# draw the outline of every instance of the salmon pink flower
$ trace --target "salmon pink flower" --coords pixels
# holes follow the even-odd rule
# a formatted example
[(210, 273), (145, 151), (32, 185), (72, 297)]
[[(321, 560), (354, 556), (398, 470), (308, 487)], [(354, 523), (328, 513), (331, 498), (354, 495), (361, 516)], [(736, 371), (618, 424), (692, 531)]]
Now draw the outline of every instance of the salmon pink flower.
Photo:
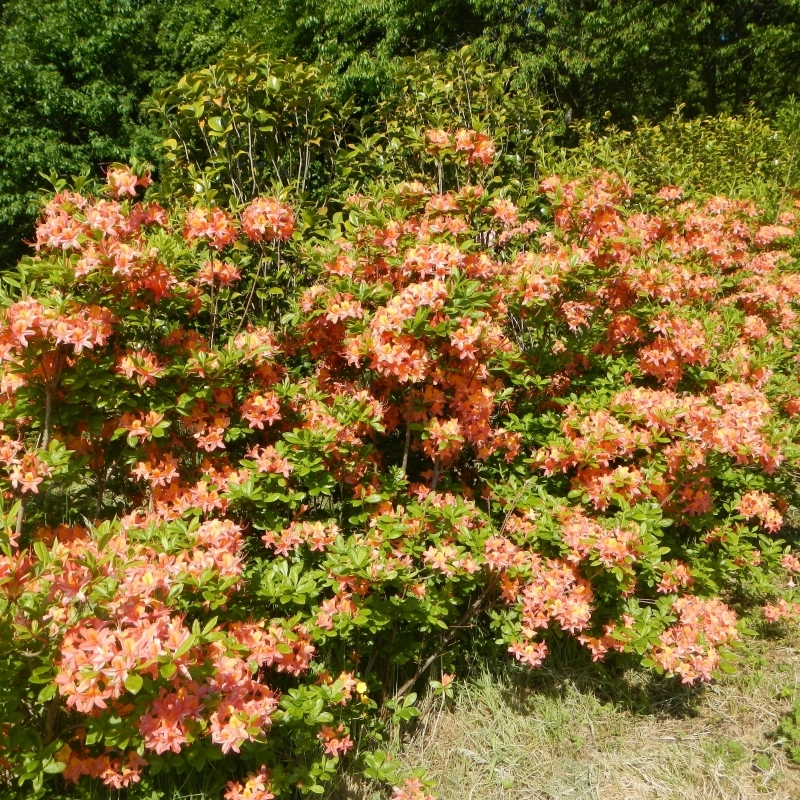
[(776, 532), (783, 526), (783, 516), (773, 507), (774, 499), (764, 492), (752, 491), (744, 494), (738, 504), (739, 511), (747, 518), (757, 517), (768, 531)]
[(128, 380), (135, 379), (140, 387), (151, 386), (155, 385), (156, 379), (162, 376), (166, 370), (160, 365), (155, 355), (143, 348), (135, 352), (131, 352), (117, 360), (117, 372), (125, 376)]
[(353, 746), (353, 742), (349, 735), (345, 733), (344, 725), (341, 724), (335, 729), (327, 725), (322, 726), (317, 736), (323, 742), (323, 749), (326, 754), (336, 758), (345, 755)]
[(227, 784), (227, 790), (223, 796), (225, 800), (272, 800), (276, 796), (270, 791), (269, 774), (266, 766), (262, 765), (257, 773), (249, 773), (247, 779), (244, 783), (237, 781), (229, 781)]
[(428, 793), (420, 780), (414, 777), (405, 780), (402, 787), (394, 786), (392, 792), (391, 800), (437, 800), (434, 796)]
[(110, 167), (107, 172), (106, 177), (107, 185), (109, 193), (116, 197), (123, 197), (127, 195), (131, 197), (135, 197), (139, 186), (146, 188), (152, 183), (149, 173), (142, 177), (136, 176), (128, 166), (120, 166), (118, 167)]
[(465, 152), (467, 163), (471, 165), (477, 163), (485, 167), (492, 163), (495, 153), (495, 146), (490, 137), (485, 134), (474, 131), (474, 130), (463, 129), (457, 131), (455, 135), (455, 148), (456, 152)]
[(190, 243), (197, 240), (206, 241), (212, 249), (220, 250), (234, 242), (238, 234), (233, 218), (221, 208), (210, 209), (197, 207), (190, 210), (185, 216), (183, 236)]
[(522, 662), (533, 668), (539, 667), (547, 654), (548, 648), (544, 642), (529, 642), (525, 643), (514, 643), (507, 649), (517, 660)]
[(436, 157), (440, 156), (442, 152), (450, 146), (450, 137), (447, 131), (439, 129), (432, 129), (422, 132), (426, 150)]
[(762, 611), (766, 620), (771, 623), (776, 623), (782, 620), (800, 621), (800, 604), (790, 603), (780, 597), (776, 604), (768, 604), (762, 607)]
[(277, 396), (272, 391), (262, 394), (252, 394), (245, 400), (240, 409), (241, 416), (247, 421), (250, 428), (264, 429), (264, 423), (271, 425), (281, 419), (280, 404)]
[(294, 230), (295, 220), (291, 208), (282, 204), (275, 198), (259, 197), (254, 200), (247, 206), (242, 215), (242, 228), (246, 235), (254, 241), (286, 241), (291, 237)]
[(212, 285), (216, 285), (223, 288), (228, 287), (239, 281), (241, 278), (240, 270), (232, 264), (214, 259), (203, 264), (197, 274), (197, 281), (199, 284)]

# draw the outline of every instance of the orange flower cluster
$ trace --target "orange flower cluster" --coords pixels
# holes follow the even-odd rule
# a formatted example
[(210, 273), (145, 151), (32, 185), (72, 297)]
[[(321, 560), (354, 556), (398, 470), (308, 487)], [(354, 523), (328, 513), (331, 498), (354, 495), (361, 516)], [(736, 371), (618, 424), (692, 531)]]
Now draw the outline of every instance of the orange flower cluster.
[(272, 391), (265, 394), (253, 394), (247, 398), (240, 408), (240, 412), (251, 428), (264, 429), (264, 423), (271, 425), (281, 419), (280, 404), (276, 395)]
[(286, 529), (280, 533), (268, 532), (261, 538), (266, 545), (273, 548), (278, 555), (287, 555), (304, 544), (308, 545), (311, 551), (324, 551), (326, 547), (334, 542), (340, 531), (336, 525), (332, 523), (324, 525), (321, 521), (315, 522), (294, 522)]
[(788, 620), (794, 622), (800, 622), (800, 604), (796, 603), (788, 603), (784, 598), (779, 598), (776, 604), (768, 604), (762, 607), (762, 611), (765, 619), (771, 623), (776, 623), (782, 620)]
[(683, 683), (690, 684), (702, 680), (709, 681), (720, 660), (719, 647), (739, 640), (736, 616), (726, 605), (716, 599), (704, 600), (687, 595), (676, 600), (673, 607), (678, 614), (678, 621), (663, 632), (659, 638), (659, 643), (652, 653), (652, 657), (656, 664), (666, 671), (680, 676)]
[(435, 800), (434, 796), (427, 791), (421, 781), (417, 778), (410, 778), (404, 781), (402, 787), (393, 787), (391, 800)]
[(92, 756), (88, 752), (74, 751), (66, 744), (57, 755), (57, 760), (66, 765), (62, 773), (65, 780), (77, 784), (83, 776), (88, 776), (101, 779), (105, 785), (117, 790), (126, 788), (140, 781), (143, 767), (147, 766), (148, 762), (134, 751), (130, 751), (123, 757), (115, 758), (107, 754)]
[(241, 273), (237, 267), (229, 263), (220, 261), (215, 258), (205, 263), (197, 273), (197, 283), (212, 286), (229, 287), (238, 282), (241, 278)]
[(275, 796), (270, 790), (269, 777), (269, 773), (266, 766), (262, 765), (258, 772), (249, 774), (246, 781), (244, 783), (237, 781), (229, 781), (227, 785), (227, 790), (223, 796), (225, 800), (272, 800)]
[(494, 142), (488, 135), (469, 129), (459, 129), (453, 134), (441, 129), (431, 129), (423, 132), (423, 138), (426, 150), (437, 158), (441, 158), (446, 152), (451, 151), (458, 155), (463, 154), (467, 165), (471, 166), (477, 164), (487, 168), (493, 161), (496, 151)]
[[(629, 389), (611, 398), (608, 410), (591, 411), (585, 417), (573, 406), (568, 407), (562, 427), (563, 437), (557, 444), (539, 450), (537, 460), (546, 474), (576, 469), (573, 485), (583, 490), (597, 509), (606, 509), (615, 494), (631, 500), (652, 496), (682, 514), (695, 516), (709, 511), (712, 499), (704, 475), (709, 459), (715, 454), (731, 456), (738, 464), (758, 464), (768, 473), (774, 472), (784, 459), (779, 449), (769, 441), (766, 432), (774, 414), (763, 393), (747, 384), (727, 383), (716, 388), (711, 397), (676, 393), (667, 390)], [(777, 530), (783, 524), (780, 514), (774, 510), (768, 517), (769, 530)], [(748, 516), (766, 515), (766, 508), (755, 509), (753, 497), (745, 503)], [(629, 460), (629, 465), (613, 466), (621, 460)]]
[(232, 217), (224, 210), (220, 208), (209, 209), (201, 207), (196, 207), (187, 213), (184, 222), (183, 235), (187, 242), (199, 240), (207, 241), (210, 247), (218, 251), (233, 243), (238, 235), (238, 230)]
[(770, 532), (777, 532), (783, 526), (783, 517), (774, 507), (774, 498), (763, 492), (754, 491), (745, 493), (740, 500), (737, 507), (744, 517), (748, 519), (754, 517), (758, 518), (761, 524)]
[[(150, 226), (165, 226), (167, 221), (163, 208), (156, 203), (138, 204), (127, 207), (114, 200), (110, 201), (101, 199), (92, 201), (77, 193), (66, 191), (54, 196), (45, 207), (43, 217), (36, 230), (36, 249), (84, 252), (77, 262), (76, 277), (82, 277), (98, 265), (106, 249), (110, 247), (112, 256), (122, 240), (137, 235)], [(98, 235), (103, 238), (98, 243)]]
[(0, 361), (16, 362), (27, 348), (47, 344), (51, 346), (66, 345), (77, 355), (85, 349), (93, 349), (106, 344), (113, 331), (114, 317), (108, 309), (96, 305), (76, 308), (68, 313), (59, 313), (54, 309), (46, 307), (33, 298), (12, 304), (6, 309), (2, 321), (2, 332), (0, 336)]
[[(50, 587), (51, 596), (61, 601), (50, 614), (51, 631), (62, 631), (55, 683), (68, 708), (92, 716), (99, 710), (123, 708), (122, 696), (130, 690), (132, 678), (158, 680), (168, 673), (169, 682), (140, 716), (137, 727), (148, 751), (178, 753), (197, 736), (206, 735), (224, 751), (238, 752), (242, 744), (268, 728), (277, 704), (276, 694), (253, 676), (247, 659), (258, 666), (297, 675), (306, 671), (315, 651), (302, 627), (290, 632), (279, 626), (265, 627), (263, 623), (233, 623), (224, 635), (242, 654), (236, 654), (218, 636), (204, 644), (163, 602), (173, 588), (190, 576), (213, 575), (236, 579), (241, 573), (241, 536), (239, 528), (227, 520), (211, 520), (190, 533), (190, 545), (173, 553), (158, 553), (130, 538), (130, 532), (116, 534), (104, 545), (110, 555), (103, 556), (85, 530), (64, 528), (55, 532), (57, 561), (36, 580)], [(99, 777), (116, 789), (137, 781), (144, 759), (99, 757), (73, 749), (68, 755), (66, 778), (78, 782), (83, 774)], [(105, 605), (113, 618), (88, 617), (71, 626), (65, 607), (72, 601), (84, 602), (97, 575), (84, 563), (88, 553), (102, 565), (101, 579), (115, 578), (118, 589)], [(203, 663), (212, 667), (202, 682), (193, 677), (195, 668)]]
[(259, 197), (252, 201), (245, 209), (242, 214), (242, 230), (252, 241), (285, 241), (290, 238), (294, 230), (295, 222), (292, 210), (275, 199), (266, 197)]
[(350, 736), (344, 732), (344, 726), (340, 724), (335, 729), (327, 725), (323, 725), (320, 730), (318, 737), (323, 744), (323, 749), (325, 753), (333, 757), (338, 757), (344, 755), (352, 748), (354, 744)]
[(148, 171), (144, 176), (137, 176), (128, 166), (123, 165), (115, 167), (110, 167), (106, 175), (108, 192), (116, 197), (122, 197), (126, 195), (135, 197), (139, 187), (146, 188), (153, 182)]
[(28, 492), (38, 494), (40, 484), (51, 474), (52, 470), (48, 464), (42, 461), (36, 452), (18, 455), (23, 445), (19, 441), (10, 440), (4, 435), (4, 442), (0, 450), (0, 462), (6, 468), (11, 486), (23, 493)]

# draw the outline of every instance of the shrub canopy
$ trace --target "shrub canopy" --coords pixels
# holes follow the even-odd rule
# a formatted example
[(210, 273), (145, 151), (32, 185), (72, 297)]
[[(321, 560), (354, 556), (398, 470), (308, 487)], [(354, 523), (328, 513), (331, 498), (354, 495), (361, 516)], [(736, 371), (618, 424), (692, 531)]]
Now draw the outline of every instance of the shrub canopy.
[[(10, 797), (52, 797), (65, 782), (87, 790), (93, 780), (146, 795), (157, 776), (203, 772), (227, 799), (322, 792), (342, 761), (355, 761), (368, 778), (394, 785), (395, 798), (427, 798), (422, 776), (403, 775), (379, 747), (387, 724), (411, 720), (423, 679), (445, 692), (472, 647), (537, 667), (552, 648), (573, 648), (585, 658), (631, 660), (691, 685), (728, 670), (743, 629), (734, 603), (744, 592), (765, 603), (767, 620), (798, 617), (800, 607), (785, 589), (777, 602), (773, 578), (800, 571), (789, 524), (798, 460), (798, 207), (789, 185), (790, 147), (756, 116), (683, 123), (585, 141), (558, 163), (546, 136), (548, 115), (507, 90), (509, 74), (487, 68), (460, 78), (456, 59), (442, 73), (400, 85), (393, 118), (384, 106), (367, 133), (315, 95), (328, 78), (319, 70), (241, 50), (161, 95), (170, 172), (155, 185), (145, 164), (111, 165), (104, 184), (58, 182), (40, 211), (34, 255), (3, 279), (0, 301), (0, 487), (0, 647), (1, 781)], [(751, 188), (759, 201), (707, 191), (730, 177), (738, 196)], [(676, 162), (676, 152), (710, 154), (693, 168)], [(739, 163), (750, 166), (749, 182), (737, 185)]]

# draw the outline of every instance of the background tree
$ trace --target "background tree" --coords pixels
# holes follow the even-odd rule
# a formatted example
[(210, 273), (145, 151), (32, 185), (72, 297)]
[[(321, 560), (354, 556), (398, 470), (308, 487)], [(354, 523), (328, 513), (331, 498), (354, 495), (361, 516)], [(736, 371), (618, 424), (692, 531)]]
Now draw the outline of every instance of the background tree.
[(251, 15), (255, 3), (238, 0), (181, 3), (170, 0), (46, 0), (33, 4), (11, 0), (0, 7), (0, 263), (11, 264), (20, 254), (34, 214), (41, 173), (75, 174), (110, 162), (150, 152), (155, 139), (152, 126), (140, 104), (151, 93), (176, 81), (184, 71), (207, 63), (240, 34), (241, 20)]
[(464, 0), (455, 4), (423, 3), (412, 0), (354, 2), (350, 0), (283, 0), (281, 7), (282, 26), (291, 33), (294, 52), (302, 57), (329, 59), (342, 73), (345, 84), (366, 94), (376, 91), (393, 57), (431, 49), (443, 50), (471, 42), (482, 56), (497, 64), (521, 66), (526, 80), (535, 82), (536, 90), (579, 117), (599, 118), (607, 109), (619, 121), (635, 115), (659, 118), (683, 102), (691, 114), (741, 110), (751, 102), (772, 111), (798, 87), (800, 4), (795, 0), (718, 0), (665, 2), (661, 0), (545, 0), (534, 5), (509, 0)]
[(392, 75), (402, 57), (451, 52), (471, 43), (476, 54), (501, 68), (516, 67), (516, 85), (575, 119), (600, 121), (608, 111), (614, 122), (628, 126), (634, 115), (660, 121), (681, 102), (686, 117), (740, 111), (751, 103), (773, 115), (798, 88), (800, 69), (800, 2), (796, 0), (674, 0), (568, 0), (522, 4), (514, 0), (433, 0), (357, 0), (118, 0), (44, 0), (34, 5), (23, 0), (7, 0), (0, 8), (0, 265), (11, 265), (25, 248), (21, 243), (34, 216), (40, 173), (73, 174), (150, 153), (156, 123), (142, 111), (142, 102), (186, 73), (206, 66), (234, 43), (259, 44), (274, 57), (292, 56), (309, 62), (328, 61), (335, 68), (331, 90), (342, 100), (353, 94), (362, 108), (396, 90)]

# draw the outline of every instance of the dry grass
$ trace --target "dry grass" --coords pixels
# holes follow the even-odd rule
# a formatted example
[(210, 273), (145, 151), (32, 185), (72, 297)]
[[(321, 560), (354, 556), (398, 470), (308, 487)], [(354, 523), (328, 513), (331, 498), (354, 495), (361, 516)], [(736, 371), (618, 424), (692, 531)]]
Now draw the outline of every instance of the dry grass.
[[(800, 638), (758, 641), (748, 644), (738, 673), (700, 691), (684, 691), (667, 681), (647, 681), (641, 672), (612, 677), (602, 669), (555, 666), (532, 673), (510, 668), (500, 673), (481, 672), (460, 687), (453, 701), (433, 700), (417, 726), (396, 748), (398, 758), (409, 768), (423, 766), (436, 781), (439, 800), (739, 800), (754, 798), (800, 799), (800, 770), (789, 762), (774, 736), (779, 720), (792, 706), (792, 695), (800, 685)], [(385, 794), (353, 786), (341, 789), (337, 797), (376, 800)]]

